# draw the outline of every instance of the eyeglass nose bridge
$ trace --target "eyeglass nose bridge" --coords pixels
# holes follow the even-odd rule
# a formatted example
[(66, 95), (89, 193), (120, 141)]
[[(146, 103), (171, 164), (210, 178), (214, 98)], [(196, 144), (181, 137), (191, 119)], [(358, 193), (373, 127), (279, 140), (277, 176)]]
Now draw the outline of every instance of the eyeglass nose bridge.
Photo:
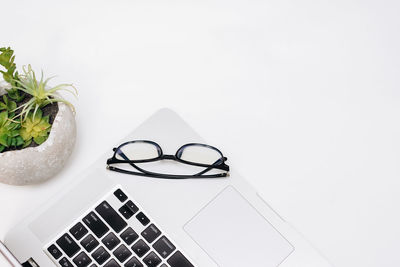
[(161, 159), (171, 160), (175, 160), (176, 159), (175, 155), (163, 155), (162, 154)]

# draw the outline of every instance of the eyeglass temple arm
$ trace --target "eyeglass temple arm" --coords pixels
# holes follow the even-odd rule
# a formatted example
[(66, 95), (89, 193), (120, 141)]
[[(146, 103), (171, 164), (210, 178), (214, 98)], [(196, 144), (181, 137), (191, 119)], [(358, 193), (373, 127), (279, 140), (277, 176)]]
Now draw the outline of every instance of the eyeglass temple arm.
[[(202, 171), (194, 175), (201, 175), (215, 168), (218, 169), (224, 170), (228, 172), (229, 172), (230, 169), (229, 166), (224, 163), (227, 159), (226, 157), (223, 157), (214, 162), (213, 164)], [(223, 164), (221, 165), (217, 165), (217, 164), (222, 161)], [(215, 165), (217, 166), (214, 166)]]
[[(117, 153), (124, 159), (128, 161), (130, 160), (120, 149)], [(142, 170), (134, 164), (133, 163), (129, 163), (129, 165), (130, 165), (134, 168), (143, 173), (143, 170)], [(114, 148), (114, 151), (118, 150), (116, 149), (118, 148)], [(109, 160), (107, 160), (107, 165), (109, 162)], [(117, 169), (119, 168), (112, 167), (112, 168)], [(111, 169), (111, 167), (107, 167), (110, 169)]]
[(142, 176), (146, 177), (150, 177), (166, 179), (178, 179), (199, 178), (223, 178), (229, 176), (229, 174), (227, 173), (223, 173), (212, 175), (169, 175), (165, 174), (149, 173), (137, 172), (125, 170), (111, 166), (107, 166), (108, 170), (126, 174), (130, 174)]

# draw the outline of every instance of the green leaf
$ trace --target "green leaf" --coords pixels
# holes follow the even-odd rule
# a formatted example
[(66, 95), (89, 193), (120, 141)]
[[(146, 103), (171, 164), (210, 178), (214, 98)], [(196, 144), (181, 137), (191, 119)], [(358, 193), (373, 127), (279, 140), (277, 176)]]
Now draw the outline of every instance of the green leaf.
[(39, 145), (41, 144), (47, 140), (47, 136), (38, 136), (32, 139), (36, 142), (34, 143), (37, 143)]
[(1, 136), (0, 134), (0, 144), (6, 147), (8, 147), (7, 136), (6, 134), (2, 134)]
[(3, 111), (5, 112), (1, 112), (0, 115), (0, 126), (5, 124), (8, 117), (8, 115), (7, 111)]
[(1, 145), (0, 145), (0, 154), (3, 150), (4, 152), (5, 146)]
[(16, 147), (14, 146), (16, 146), (16, 139), (14, 138), (9, 138), (10, 142), (9, 140), (10, 146)]
[(24, 143), (22, 147), (25, 148), (29, 146), (32, 142), (32, 139), (29, 140), (24, 142), (25, 141), (21, 141)]
[(37, 122), (41, 122), (39, 121), (42, 120), (42, 114), (43, 114), (41, 109), (37, 109), (35, 116), (33, 119), (33, 121)]
[(19, 135), (19, 130), (16, 130), (17, 127), (13, 126), (11, 126), (12, 128), (12, 132), (11, 130), (9, 136), (12, 137), (18, 137)]
[(20, 146), (24, 144), (24, 141), (21, 136), (17, 136), (16, 138), (17, 142), (16, 140), (16, 146)]
[[(16, 102), (12, 101), (9, 101), (7, 95), (3, 95), (3, 102), (0, 102), (0, 110), (5, 110), (9, 112), (10, 112), (16, 109), (17, 107), (17, 106)], [(11, 115), (10, 117), (12, 117)]]

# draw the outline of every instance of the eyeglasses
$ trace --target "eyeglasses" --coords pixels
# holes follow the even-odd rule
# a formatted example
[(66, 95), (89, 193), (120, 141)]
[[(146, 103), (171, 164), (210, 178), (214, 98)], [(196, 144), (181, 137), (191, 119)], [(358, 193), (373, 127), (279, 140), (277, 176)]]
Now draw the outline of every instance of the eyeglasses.
[[(225, 164), (227, 158), (223, 156), (222, 152), (216, 148), (205, 144), (193, 143), (185, 144), (178, 149), (175, 155), (170, 155), (164, 154), (160, 146), (156, 142), (145, 140), (137, 140), (124, 143), (118, 147), (113, 149), (114, 153), (112, 157), (107, 160), (107, 169), (118, 172), (128, 174), (151, 177), (169, 179), (202, 178), (219, 178), (229, 176), (229, 166)], [(144, 169), (147, 167), (138, 166), (139, 164), (155, 162), (163, 160), (173, 160), (188, 165), (203, 169), (200, 171), (197, 170), (194, 174), (188, 175), (183, 175), (167, 174), (146, 170)], [(126, 164), (134, 168), (134, 171), (124, 168), (122, 169), (111, 165), (114, 164)], [(217, 171), (218, 173), (209, 174), (212, 171)]]

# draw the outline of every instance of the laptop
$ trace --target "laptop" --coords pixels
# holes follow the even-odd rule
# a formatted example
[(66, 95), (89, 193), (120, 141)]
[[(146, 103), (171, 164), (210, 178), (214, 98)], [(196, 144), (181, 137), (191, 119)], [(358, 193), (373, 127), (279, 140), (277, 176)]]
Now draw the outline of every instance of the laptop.
[[(332, 265), (315, 249), (293, 228), (276, 213), (233, 167), (229, 177), (213, 179), (182, 179), (178, 180), (158, 179), (113, 172), (106, 169), (106, 160), (112, 156), (112, 147), (79, 177), (71, 177), (71, 185), (57, 194), (11, 230), (6, 236), (5, 244), (23, 266), (55, 267), (94, 267), (98, 266), (113, 267), (123, 266), (128, 267), (243, 267), (327, 267)], [(162, 108), (115, 146), (127, 141), (147, 139), (156, 142), (162, 147), (165, 153), (172, 154), (184, 144), (194, 142), (207, 144), (189, 125), (172, 110)], [(172, 163), (168, 167), (171, 172), (180, 171), (177, 163)]]

